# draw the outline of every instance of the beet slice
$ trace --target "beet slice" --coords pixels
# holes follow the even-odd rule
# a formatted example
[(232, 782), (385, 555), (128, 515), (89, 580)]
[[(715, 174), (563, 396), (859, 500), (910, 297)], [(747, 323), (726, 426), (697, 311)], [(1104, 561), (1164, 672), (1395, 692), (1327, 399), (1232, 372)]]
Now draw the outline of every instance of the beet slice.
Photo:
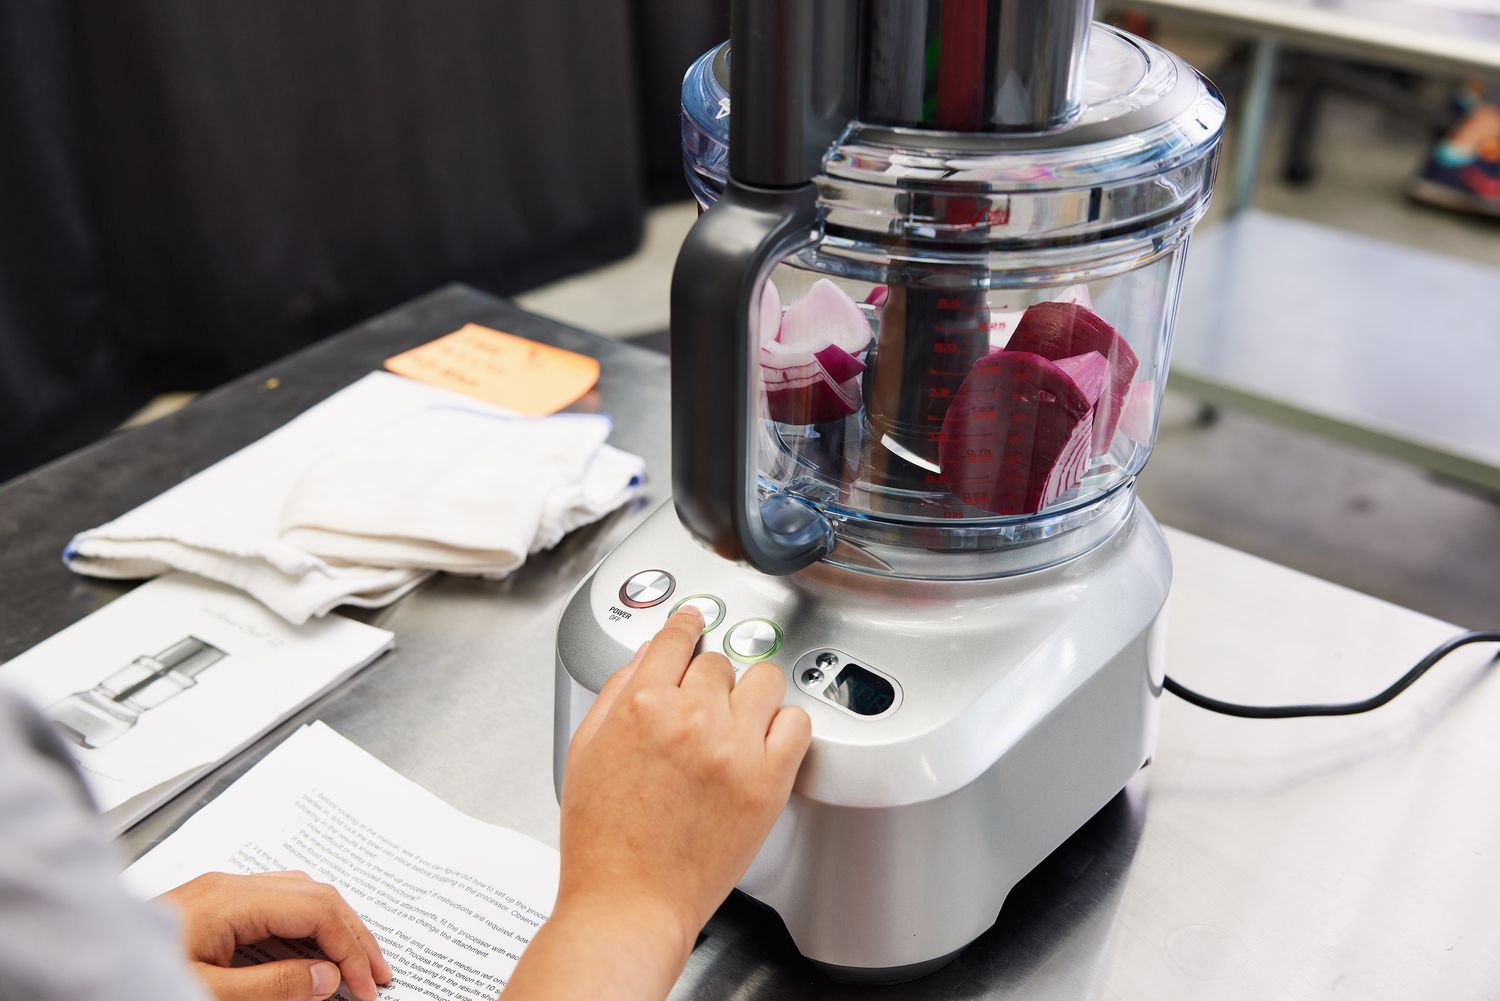
[(1030, 515), (1080, 483), (1087, 469), (1094, 438), (1091, 402), (1068, 373), (1052, 361), (1031, 352), (1002, 351), (983, 357), (971, 368), (949, 406), (942, 425), (939, 454), (942, 476), (956, 497), (964, 504), (1000, 515)]
[(1094, 422), (1093, 457), (1106, 453), (1118, 426), (1125, 398), (1139, 365), (1138, 358), (1123, 337), (1109, 324), (1085, 306), (1076, 303), (1050, 302), (1036, 303), (1027, 309), (1006, 347), (1006, 351), (1031, 352), (1054, 361), (1095, 352), (1107, 358), (1110, 368), (1110, 378), (1097, 403), (1098, 414)]

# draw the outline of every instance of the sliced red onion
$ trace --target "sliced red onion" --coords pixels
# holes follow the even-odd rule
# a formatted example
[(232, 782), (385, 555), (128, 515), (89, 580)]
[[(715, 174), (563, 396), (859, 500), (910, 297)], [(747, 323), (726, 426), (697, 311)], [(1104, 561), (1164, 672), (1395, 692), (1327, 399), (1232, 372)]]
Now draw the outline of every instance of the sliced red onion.
[(857, 411), (861, 404), (859, 375), (866, 368), (863, 363), (832, 344), (815, 354), (785, 350), (780, 344), (761, 348), (762, 375), (767, 393), (768, 417), (781, 423), (803, 425), (841, 420)]
[(1110, 374), (1110, 366), (1108, 360), (1101, 354), (1095, 351), (1084, 354), (1058, 360), (1054, 363), (1068, 374), (1081, 391), (1091, 407), (1097, 403), (1109, 382)]
[(763, 345), (776, 339), (779, 335), (782, 316), (782, 299), (774, 282), (768, 279), (765, 284), (761, 298), (758, 321), (758, 342)]
[(1057, 461), (1052, 466), (1043, 485), (1039, 508), (1045, 508), (1079, 486), (1088, 472), (1092, 447), (1094, 416), (1093, 410), (1075, 426)]
[(789, 348), (817, 351), (831, 343), (852, 354), (862, 351), (868, 346), (872, 336), (870, 327), (859, 307), (844, 291), (828, 279), (818, 279), (804, 296), (790, 304), (783, 315), (777, 341)]
[(836, 345), (830, 345), (815, 353), (814, 357), (829, 377), (836, 383), (842, 383), (859, 376), (867, 367), (862, 361)]
[(776, 339), (762, 342), (760, 360), (767, 395), (768, 415), (777, 422), (806, 425), (841, 420), (861, 408), (860, 375), (866, 366), (854, 354), (867, 348), (871, 337), (870, 327), (858, 305), (833, 282), (820, 278), (805, 295), (785, 310)]
[(981, 358), (970, 370), (946, 412), (940, 436), (939, 451), (942, 476), (957, 498), (967, 505), (1002, 515), (1033, 514), (1081, 481), (1087, 469), (1093, 436), (1091, 403), (1069, 374), (1052, 361), (1030, 352), (1003, 351)]
[(1106, 454), (1118, 425), (1126, 394), (1139, 365), (1136, 355), (1122, 336), (1109, 324), (1086, 307), (1074, 303), (1040, 302), (1028, 308), (1007, 345), (1007, 351), (1031, 352), (1055, 361), (1096, 351), (1107, 359), (1110, 367), (1110, 378), (1097, 403), (1099, 415), (1094, 422), (1093, 456)]
[(1153, 431), (1156, 409), (1156, 393), (1154, 383), (1149, 379), (1143, 379), (1132, 384), (1126, 395), (1121, 414), (1119, 429), (1128, 439), (1140, 443), (1148, 442)]

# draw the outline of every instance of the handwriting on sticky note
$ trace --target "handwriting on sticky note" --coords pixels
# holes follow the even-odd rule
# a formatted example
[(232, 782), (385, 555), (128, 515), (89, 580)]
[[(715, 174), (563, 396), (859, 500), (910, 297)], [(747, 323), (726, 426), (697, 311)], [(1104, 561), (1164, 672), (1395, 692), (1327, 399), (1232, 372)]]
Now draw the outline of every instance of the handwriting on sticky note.
[(544, 416), (557, 412), (582, 397), (596, 384), (600, 370), (597, 359), (471, 323), (459, 330), (386, 360), (385, 367), (396, 374), (436, 385), (527, 416)]

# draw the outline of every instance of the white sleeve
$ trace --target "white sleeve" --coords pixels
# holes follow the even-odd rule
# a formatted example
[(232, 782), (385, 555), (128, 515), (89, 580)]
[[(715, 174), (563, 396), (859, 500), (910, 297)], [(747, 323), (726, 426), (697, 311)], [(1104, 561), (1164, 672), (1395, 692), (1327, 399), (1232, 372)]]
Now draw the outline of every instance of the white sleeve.
[(117, 861), (72, 762), (49, 725), (11, 693), (0, 691), (0, 1001), (205, 1001), (208, 995), (187, 966), (175, 921), (164, 907), (134, 899), (119, 882)]

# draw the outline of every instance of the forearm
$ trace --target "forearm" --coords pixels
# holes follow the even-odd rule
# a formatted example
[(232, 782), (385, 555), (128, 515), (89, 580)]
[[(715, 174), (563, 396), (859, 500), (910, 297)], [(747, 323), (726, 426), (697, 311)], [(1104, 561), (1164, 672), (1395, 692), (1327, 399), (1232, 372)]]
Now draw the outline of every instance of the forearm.
[(665, 627), (606, 683), (572, 738), (561, 797), (561, 881), (552, 916), (527, 947), (504, 992), (504, 1001), (662, 1001), (679, 978), (700, 929), (744, 873), (785, 805), (811, 738), (811, 721), (802, 709), (784, 708), (787, 681), (779, 669), (767, 663), (751, 666), (736, 683), (733, 665), (721, 653), (694, 654), (705, 630), (702, 613), (690, 605), (673, 614)]
[(595, 1001), (658, 1001), (665, 998), (682, 971), (693, 940), (664, 913), (631, 910), (624, 901), (562, 901), (526, 949), (502, 995), (504, 1001), (575, 1001), (583, 997)]
[(48, 723), (8, 692), (0, 690), (0, 978), (0, 997), (48, 1001), (199, 1001), (205, 997), (184, 959), (175, 922), (163, 908), (141, 902), (125, 891), (117, 876), (118, 861), (98, 820), (88, 809), (75, 776)]

